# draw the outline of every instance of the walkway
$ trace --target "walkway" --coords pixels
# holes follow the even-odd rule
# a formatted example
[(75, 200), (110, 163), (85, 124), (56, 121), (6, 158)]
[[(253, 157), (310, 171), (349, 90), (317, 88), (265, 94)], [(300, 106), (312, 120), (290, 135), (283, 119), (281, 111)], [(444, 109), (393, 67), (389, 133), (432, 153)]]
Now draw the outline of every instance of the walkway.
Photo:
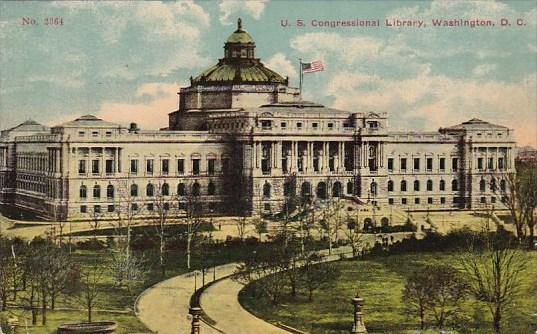
[[(190, 321), (187, 317), (189, 310), (189, 302), (194, 290), (194, 278), (191, 272), (177, 276), (161, 282), (146, 290), (138, 297), (135, 307), (137, 317), (146, 325), (149, 330), (159, 334), (190, 334)], [(216, 268), (216, 279), (230, 275), (234, 271), (236, 264), (226, 264)], [(202, 322), (201, 333), (206, 334), (218, 334), (218, 332)], [(206, 284), (212, 280), (212, 272), (206, 276)], [(201, 284), (201, 276), (197, 276), (197, 287), (199, 288)]]

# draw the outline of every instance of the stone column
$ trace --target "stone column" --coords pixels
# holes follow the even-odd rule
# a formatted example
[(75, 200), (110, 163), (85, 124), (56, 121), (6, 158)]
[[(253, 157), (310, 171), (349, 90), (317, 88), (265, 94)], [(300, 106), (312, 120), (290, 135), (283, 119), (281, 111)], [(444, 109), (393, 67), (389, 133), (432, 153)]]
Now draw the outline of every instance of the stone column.
[(354, 307), (354, 321), (353, 326), (351, 332), (351, 334), (367, 334), (367, 330), (364, 323), (363, 319), (363, 315), (361, 310), (363, 305), (363, 299), (358, 296), (357, 296), (351, 300)]

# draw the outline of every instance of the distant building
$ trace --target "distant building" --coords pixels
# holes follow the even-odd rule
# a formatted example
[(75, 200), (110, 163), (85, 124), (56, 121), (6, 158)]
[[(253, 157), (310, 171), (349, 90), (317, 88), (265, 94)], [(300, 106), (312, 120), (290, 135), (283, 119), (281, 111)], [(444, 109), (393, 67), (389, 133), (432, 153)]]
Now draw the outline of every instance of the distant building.
[(493, 204), (500, 205), (505, 173), (514, 172), (513, 131), (503, 126), (475, 119), (434, 132), (389, 132), (385, 114), (331, 109), (316, 103), (302, 101), (298, 90), (288, 86), (288, 79), (265, 67), (255, 55), (255, 42), (239, 23), (238, 29), (226, 40), (224, 57), (215, 65), (191, 79), (191, 86), (179, 90), (179, 110), (170, 113), (168, 130), (142, 131), (134, 124), (127, 128), (89, 115), (49, 128), (30, 121), (2, 132), (0, 143), (0, 203), (31, 210), (47, 218), (66, 219), (89, 219), (94, 216), (114, 218), (127, 202), (130, 210), (143, 210), (147, 214), (155, 209), (155, 198), (177, 199), (184, 210), (191, 196), (199, 198), (204, 213), (218, 215), (239, 211), (249, 214), (278, 212), (288, 196), (309, 196), (320, 199), (351, 196), (357, 202), (412, 209), (430, 209), (443, 210), (480, 208)]

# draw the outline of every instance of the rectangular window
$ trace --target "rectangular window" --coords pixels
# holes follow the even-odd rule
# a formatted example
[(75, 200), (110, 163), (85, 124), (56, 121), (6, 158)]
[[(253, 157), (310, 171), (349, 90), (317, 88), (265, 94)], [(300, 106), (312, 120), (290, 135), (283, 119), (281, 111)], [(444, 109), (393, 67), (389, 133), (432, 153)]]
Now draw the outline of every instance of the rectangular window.
[(419, 171), (420, 169), (420, 158), (414, 158), (413, 161), (413, 167), (414, 171)]
[(445, 197), (441, 197), (440, 199), (440, 203), (443, 204), (447, 203), (446, 202), (446, 201)]
[(215, 173), (215, 159), (208, 159), (207, 163), (208, 163), (207, 167), (208, 175), (214, 175)]
[(109, 159), (105, 161), (105, 170), (106, 174), (112, 174), (114, 171), (114, 161)]
[(477, 162), (477, 166), (478, 170), (483, 170), (483, 158), (478, 158)]
[(301, 129), (303, 125), (302, 122), (297, 122), (297, 128), (300, 129)]
[(334, 124), (332, 123), (328, 123), (328, 129), (331, 130), (334, 128)]
[(163, 159), (161, 162), (161, 171), (163, 175), (168, 175), (169, 171), (169, 159)]
[(80, 213), (87, 213), (87, 207), (86, 205), (82, 205), (81, 207), (80, 205)]
[(200, 173), (200, 159), (193, 159), (192, 162), (192, 174), (195, 175), (199, 175)]
[(498, 159), (498, 169), (503, 170), (504, 168), (504, 159), (505, 158), (501, 157), (499, 158)]
[(152, 211), (154, 210), (154, 206), (153, 203), (148, 203), (147, 205), (147, 209), (148, 211)]
[(393, 198), (390, 198), (388, 199), (389, 205), (394, 205), (394, 199)]
[(445, 158), (440, 158), (439, 161), (439, 169), (443, 171), (444, 169), (445, 171)]
[(130, 162), (130, 172), (133, 174), (137, 174), (138, 170), (138, 160), (134, 159), (133, 158)]
[(431, 158), (427, 158), (426, 161), (426, 165), (427, 171), (432, 171), (433, 167), (433, 159)]
[(93, 131), (92, 134), (93, 137), (98, 137), (99, 133), (98, 131)]
[(389, 171), (392, 171), (393, 169), (393, 165), (394, 159), (392, 158), (388, 158), (388, 165), (387, 167)]
[(286, 129), (287, 127), (287, 123), (285, 122), (281, 122), (281, 126), (280, 124), (281, 129)]
[(154, 161), (153, 159), (150, 159), (146, 160), (146, 173), (148, 174), (152, 174), (154, 169)]
[(415, 198), (414, 200), (415, 204), (420, 204), (420, 198)]
[(181, 175), (185, 173), (185, 170), (184, 159), (178, 159), (177, 162), (177, 170), (178, 174), (182, 174)]
[(406, 171), (407, 167), (407, 159), (405, 158), (401, 158), (400, 163), (400, 168), (402, 171)]
[(83, 131), (79, 131), (78, 133), (79, 137), (84, 137), (85, 136), (85, 132)]
[(401, 204), (404, 205), (408, 204), (407, 203), (407, 198), (402, 198), (401, 200)]
[(100, 172), (100, 167), (99, 169), (100, 163), (100, 161), (98, 160), (92, 160), (92, 173), (95, 174), (99, 174)]
[(459, 159), (457, 158), (452, 158), (452, 170), (455, 171), (459, 169)]
[(108, 205), (107, 210), (109, 213), (114, 212), (115, 210), (115, 206), (113, 205)]
[(433, 198), (431, 197), (429, 197), (427, 201), (429, 205), (430, 204), (433, 204)]
[(315, 122), (313, 123), (312, 124), (313, 129), (317, 129), (318, 127), (318, 123)]
[(106, 131), (105, 135), (107, 136), (105, 137), (111, 137), (112, 136), (112, 132), (110, 131)]
[(79, 160), (78, 169), (78, 173), (81, 174), (85, 174), (86, 172), (86, 160)]
[(101, 212), (101, 206), (99, 205), (94, 205), (94, 206), (93, 210), (95, 214), (97, 214)]
[(494, 168), (494, 160), (493, 158), (489, 158), (488, 161), (488, 168), (489, 170), (493, 170)]
[(272, 125), (272, 122), (269, 120), (262, 120), (261, 123), (261, 127), (264, 129), (271, 129)]

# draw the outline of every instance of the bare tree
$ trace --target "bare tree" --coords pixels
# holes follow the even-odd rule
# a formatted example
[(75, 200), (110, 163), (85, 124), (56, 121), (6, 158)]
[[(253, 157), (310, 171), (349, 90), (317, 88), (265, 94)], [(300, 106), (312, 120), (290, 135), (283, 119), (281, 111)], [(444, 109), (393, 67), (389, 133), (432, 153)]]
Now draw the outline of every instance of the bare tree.
[(347, 229), (345, 229), (345, 235), (349, 244), (352, 249), (353, 257), (359, 256), (361, 250), (364, 248), (365, 242), (365, 238), (364, 234), (360, 232), (357, 221), (347, 216)]
[(15, 263), (13, 258), (11, 255), (11, 241), (6, 238), (0, 237), (0, 298), (2, 305), (2, 311), (7, 311), (7, 304), (8, 296), (10, 292), (14, 279)]
[(101, 284), (104, 277), (105, 271), (103, 266), (95, 263), (85, 266), (81, 268), (80, 277), (80, 292), (79, 296), (80, 300), (87, 309), (88, 322), (92, 323), (92, 314), (93, 310), (96, 305), (98, 296), (101, 294)]
[(494, 333), (498, 334), (501, 332), (503, 315), (508, 307), (513, 301), (519, 292), (521, 282), (527, 262), (527, 257), (521, 250), (511, 247), (510, 243), (502, 238), (498, 233), (482, 233), (462, 256), (459, 257), (461, 266), (469, 286), (470, 290), (475, 297), (486, 304), (492, 316)]
[(187, 268), (191, 270), (191, 260), (193, 239), (197, 235), (201, 228), (203, 224), (202, 216), (203, 210), (202, 202), (200, 197), (199, 188), (197, 191), (194, 182), (190, 188), (189, 192), (185, 197), (184, 207), (186, 215), (185, 220), (186, 229), (187, 247)]
[(301, 279), (302, 283), (308, 292), (308, 301), (313, 301), (313, 292), (335, 280), (339, 277), (340, 273), (337, 267), (330, 263), (320, 264), (321, 258), (316, 254), (311, 254), (306, 257), (301, 268), (299, 269), (301, 273)]
[(248, 223), (247, 217), (243, 216), (242, 216), (235, 219), (235, 224), (237, 228), (238, 235), (241, 241), (244, 241), (246, 234)]
[(125, 233), (125, 239), (120, 247), (126, 254), (127, 259), (130, 255), (131, 251), (130, 247), (131, 241), (132, 226), (133, 226), (137, 217), (142, 214), (143, 205), (139, 205), (136, 201), (140, 191), (137, 184), (134, 183), (130, 175), (126, 178), (117, 181), (115, 190), (116, 194), (115, 211), (117, 218), (117, 229), (120, 236), (120, 240), (123, 240), (123, 233)]
[(168, 234), (169, 222), (170, 217), (175, 217), (178, 213), (177, 211), (178, 207), (177, 198), (170, 197), (169, 192), (170, 191), (167, 184), (159, 184), (156, 195), (154, 199), (154, 213), (153, 222), (158, 240), (159, 248), (159, 262), (162, 277), (164, 277), (166, 273), (166, 243)]

